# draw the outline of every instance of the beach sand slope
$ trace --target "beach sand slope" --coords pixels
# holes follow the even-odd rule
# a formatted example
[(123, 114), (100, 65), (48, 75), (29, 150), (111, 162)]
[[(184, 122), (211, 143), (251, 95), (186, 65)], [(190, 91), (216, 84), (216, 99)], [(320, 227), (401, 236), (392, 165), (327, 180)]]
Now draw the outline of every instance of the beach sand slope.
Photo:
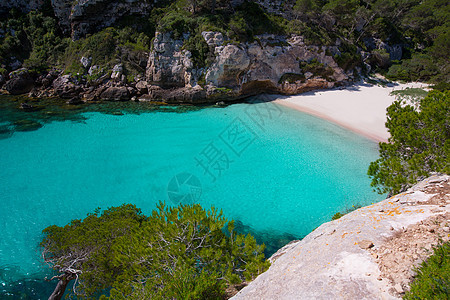
[(427, 85), (422, 83), (411, 83), (403, 84), (393, 83), (386, 86), (373, 85), (365, 83), (359, 83), (349, 87), (304, 93), (304, 94), (292, 96), (272, 96), (275, 103), (282, 105), (325, 119), (377, 142), (387, 142), (390, 135), (385, 126), (386, 119), (386, 108), (392, 104), (396, 97), (389, 94), (395, 90), (401, 90), (407, 88), (427, 88)]

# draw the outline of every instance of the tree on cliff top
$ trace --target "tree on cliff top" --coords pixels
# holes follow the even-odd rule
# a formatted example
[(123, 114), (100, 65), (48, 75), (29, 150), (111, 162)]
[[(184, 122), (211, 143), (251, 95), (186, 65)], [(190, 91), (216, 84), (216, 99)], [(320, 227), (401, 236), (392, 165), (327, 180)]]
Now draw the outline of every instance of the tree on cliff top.
[(450, 173), (450, 91), (441, 92), (431, 91), (420, 103), (417, 109), (410, 105), (400, 100), (395, 101), (388, 109), (388, 117), (386, 125), (391, 135), (388, 143), (380, 143), (380, 158), (370, 164), (368, 174), (372, 179), (371, 185), (381, 193), (389, 192), (394, 194), (404, 191), (423, 177), (429, 176), (433, 172)]
[(71, 280), (76, 280), (73, 290), (77, 295), (91, 295), (99, 290), (108, 288), (123, 271), (114, 267), (112, 263), (114, 254), (111, 249), (118, 237), (131, 234), (137, 228), (147, 219), (135, 206), (129, 204), (110, 208), (102, 213), (97, 209), (93, 214), (89, 214), (84, 220), (73, 220), (65, 226), (61, 227), (54, 225), (43, 230), (44, 238), (40, 245), (42, 249), (42, 256), (45, 262), (60, 274), (54, 277), (59, 280), (57, 286), (50, 299), (61, 299), (68, 284)]
[[(44, 230), (44, 238), (41, 243), (44, 259), (52, 268), (61, 274), (54, 277), (60, 280), (50, 299), (61, 299), (65, 289), (70, 281), (74, 279), (73, 292), (77, 297), (86, 298), (104, 294), (108, 291), (111, 299), (147, 299), (151, 298), (194, 299), (217, 299), (223, 297), (226, 285), (251, 279), (268, 268), (268, 262), (264, 261), (263, 245), (258, 245), (252, 236), (235, 235), (233, 222), (229, 222), (214, 208), (208, 211), (204, 210), (200, 205), (181, 205), (177, 207), (168, 207), (161, 202), (149, 217), (144, 216), (139, 209), (130, 204), (110, 208), (102, 213), (97, 209), (94, 214), (90, 214), (83, 220), (75, 220), (63, 227), (51, 226)], [(222, 229), (227, 225), (227, 233)], [(102, 295), (103, 299), (109, 297)]]

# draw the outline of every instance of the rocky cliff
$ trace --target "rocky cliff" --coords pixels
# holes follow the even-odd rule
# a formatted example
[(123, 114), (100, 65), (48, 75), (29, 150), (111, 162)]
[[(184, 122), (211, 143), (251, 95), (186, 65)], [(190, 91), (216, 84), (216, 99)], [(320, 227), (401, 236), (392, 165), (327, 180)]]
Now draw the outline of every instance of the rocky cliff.
[(238, 293), (233, 299), (399, 299), (407, 289), (414, 273), (412, 269), (431, 254), (430, 249), (440, 241), (448, 241), (450, 236), (450, 175), (433, 176), (419, 183), (407, 191), (375, 204), (359, 209), (344, 216), (339, 219), (322, 225), (302, 240), (291, 243), (281, 249), (270, 258), (272, 262), (271, 267)]
[[(30, 81), (30, 75), (26, 69), (9, 73), (9, 79), (3, 87), (11, 94), (19, 94), (30, 92), (31, 97), (41, 97), (56, 96), (69, 99), (77, 98), (70, 103), (97, 100), (124, 100), (153, 101), (171, 103), (213, 103), (219, 101), (233, 100), (261, 93), (296, 94), (311, 90), (329, 88), (339, 85), (344, 85), (353, 80), (353, 70), (347, 73), (334, 61), (333, 54), (340, 53), (337, 47), (321, 47), (305, 44), (301, 36), (288, 37), (265, 34), (256, 37), (255, 41), (237, 44), (228, 42), (226, 36), (219, 32), (202, 32), (202, 36), (209, 49), (209, 64), (201, 67), (195, 66), (192, 53), (184, 48), (185, 41), (189, 38), (189, 33), (178, 39), (174, 39), (171, 32), (164, 33), (156, 32), (146, 64), (144, 59), (142, 67), (146, 72), (137, 76), (136, 82), (128, 82), (121, 63), (116, 65), (109, 72), (102, 70), (104, 75), (91, 82), (83, 81), (69, 75), (58, 74), (53, 71), (36, 79), (34, 83)], [(81, 57), (80, 64), (84, 66), (90, 75), (102, 69), (102, 66), (91, 66), (91, 57)]]
[(66, 32), (70, 31), (73, 39), (77, 39), (83, 37), (88, 33), (96, 32), (100, 29), (107, 27), (111, 25), (123, 16), (144, 16), (148, 15), (154, 3), (153, 1), (143, 0), (110, 1), (106, 0), (80, 0), (76, 1), (68, 0), (52, 0), (52, 4), (56, 16), (59, 20), (61, 26)]
[(296, 94), (315, 89), (328, 88), (346, 83), (351, 77), (353, 73), (347, 74), (334, 60), (331, 53), (338, 51), (336, 47), (325, 47), (309, 46), (304, 43), (301, 36), (294, 36), (287, 38), (282, 36), (268, 35), (257, 36), (255, 42), (235, 44), (226, 42), (226, 38), (219, 32), (203, 32), (202, 35), (209, 47), (212, 54), (212, 62), (207, 68), (196, 68), (191, 58), (192, 54), (188, 51), (183, 49), (183, 39), (172, 39), (170, 33), (161, 33), (157, 32), (153, 44), (153, 49), (149, 56), (146, 75), (148, 84), (164, 89), (183, 89), (177, 93), (191, 96), (180, 99), (172, 95), (178, 91), (170, 90), (165, 93), (166, 97), (160, 93), (153, 93), (146, 99), (156, 99), (162, 96), (166, 102), (190, 100), (192, 102), (213, 101), (221, 98), (225, 89), (229, 98), (237, 98), (264, 92), (287, 94)]
[[(48, 2), (37, 0), (31, 1), (11, 0), (0, 5), (5, 8), (16, 7), (26, 11), (50, 4), (61, 29), (75, 40), (92, 33), (90, 42), (83, 44), (88, 38), (73, 43), (74, 47), (70, 53), (60, 54), (63, 58), (46, 74), (20, 68), (27, 63), (12, 56), (4, 58), (0, 67), (0, 86), (10, 94), (29, 93), (29, 97), (58, 97), (68, 99), (71, 104), (100, 100), (129, 100), (162, 102), (174, 104), (181, 103), (213, 103), (221, 101), (232, 101), (260, 93), (297, 94), (311, 90), (324, 89), (347, 84), (370, 69), (369, 61), (375, 56), (356, 47), (350, 51), (344, 47), (341, 39), (331, 40), (324, 46), (318, 45), (298, 34), (262, 34), (251, 34), (241, 39), (236, 39), (236, 34), (225, 29), (221, 32), (203, 31), (187, 27), (186, 19), (167, 18), (160, 28), (161, 32), (156, 31), (151, 42), (154, 28), (145, 34), (139, 45), (126, 41), (118, 42), (112, 30), (106, 29), (98, 36), (109, 40), (101, 48), (93, 39), (101, 29), (115, 24), (123, 17), (131, 17), (138, 23), (136, 16), (148, 16), (154, 7), (159, 5), (159, 1), (139, 0), (111, 1), (103, 0), (52, 0)], [(293, 6), (292, 0), (254, 0), (252, 11), (264, 14), (264, 10), (286, 17), (291, 10), (284, 8)], [(367, 42), (374, 47), (382, 49), (380, 60), (390, 62), (385, 53), (391, 53), (392, 59), (401, 58), (401, 48), (397, 49), (373, 39)], [(242, 4), (243, 0), (231, 1), (230, 11)], [(104, 52), (110, 55), (103, 60)], [(111, 51), (102, 51), (106, 48)]]
[(2, 0), (4, 1), (0, 1), (0, 15), (1, 15), (7, 12), (12, 8), (16, 8), (24, 12), (41, 8), (44, 4), (45, 0)]
[[(62, 30), (67, 33), (71, 34), (72, 38), (77, 39), (85, 36), (86, 34), (94, 32), (111, 25), (123, 16), (147, 16), (157, 1), (139, 0), (111, 1), (107, 0), (51, 0), (51, 7), (55, 15), (58, 19)], [(33, 0), (29, 1), (19, 0), (6, 0), (0, 2), (0, 15), (8, 12), (11, 8), (15, 8), (25, 12), (41, 9), (46, 4), (47, 0)]]

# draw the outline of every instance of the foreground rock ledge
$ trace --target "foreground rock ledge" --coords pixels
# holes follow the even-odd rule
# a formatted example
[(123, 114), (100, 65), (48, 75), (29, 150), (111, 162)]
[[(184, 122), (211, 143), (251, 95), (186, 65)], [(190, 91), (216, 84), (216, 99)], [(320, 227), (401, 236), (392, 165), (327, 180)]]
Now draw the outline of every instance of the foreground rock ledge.
[(439, 239), (449, 241), (450, 209), (450, 175), (436, 175), (424, 180), (405, 192), (375, 204), (359, 209), (336, 220), (322, 225), (302, 240), (291, 243), (281, 249), (270, 258), (272, 262), (271, 267), (238, 293), (233, 299), (399, 299), (408, 288), (413, 274), (412, 268), (431, 255), (431, 247), (437, 244)]

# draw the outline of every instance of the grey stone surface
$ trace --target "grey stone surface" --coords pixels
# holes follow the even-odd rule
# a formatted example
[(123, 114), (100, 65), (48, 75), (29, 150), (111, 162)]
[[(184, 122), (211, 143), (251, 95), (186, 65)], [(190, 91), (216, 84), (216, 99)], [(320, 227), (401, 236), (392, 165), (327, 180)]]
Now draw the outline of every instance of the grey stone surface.
[[(448, 194), (450, 179), (448, 175), (436, 175), (421, 182), (405, 192), (375, 204), (359, 209), (344, 216), (337, 220), (324, 224), (300, 241), (288, 245), (277, 252), (271, 258), (272, 264), (269, 270), (259, 276), (231, 299), (399, 299), (404, 290), (401, 284), (392, 282), (382, 275), (376, 250), (384, 247), (394, 235), (433, 217), (440, 217), (450, 222), (447, 218), (450, 211), (450, 198)], [(374, 244), (372, 249), (367, 249), (368, 243), (364, 241), (369, 241)], [(405, 249), (398, 248), (392, 251), (400, 251)], [(421, 236), (413, 236), (419, 241)], [(448, 235), (442, 238), (448, 240)], [(438, 195), (440, 201), (435, 200)], [(445, 185), (446, 189), (442, 190)]]
[(183, 41), (188, 38), (188, 36), (178, 39), (172, 38), (171, 33), (164, 33), (156, 32), (153, 44), (153, 51), (150, 53), (147, 66), (146, 76), (149, 83), (159, 85), (166, 87), (190, 87), (195, 85), (193, 82), (193, 74), (192, 70), (193, 64), (191, 60), (191, 52), (182, 49)]
[(83, 66), (86, 69), (90, 67), (92, 62), (92, 57), (87, 57), (83, 56), (82, 58), (81, 56), (80, 62)]

